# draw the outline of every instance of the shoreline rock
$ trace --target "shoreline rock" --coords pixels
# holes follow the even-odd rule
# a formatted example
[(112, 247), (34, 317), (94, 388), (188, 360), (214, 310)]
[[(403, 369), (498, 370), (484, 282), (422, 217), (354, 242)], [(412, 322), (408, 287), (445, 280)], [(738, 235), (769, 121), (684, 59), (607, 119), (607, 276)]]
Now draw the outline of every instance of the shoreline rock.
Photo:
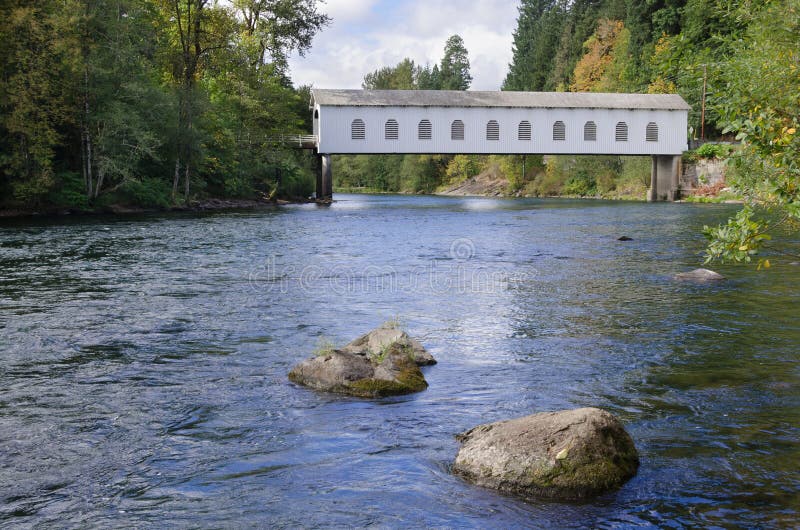
[(594, 407), (554, 412), (546, 412), (519, 418), (480, 425), (456, 437), (463, 444), (456, 457), (452, 472), (476, 484), (529, 499), (580, 500), (617, 489), (635, 474), (639, 465), (638, 453), (630, 436), (616, 417), (605, 411)]
[(318, 390), (370, 398), (416, 393), (426, 389), (428, 385), (419, 367), (435, 364), (436, 360), (426, 351), (422, 345), (402, 331), (391, 326), (382, 326), (362, 336), (340, 349), (331, 349), (297, 364), (288, 374), (289, 381)]

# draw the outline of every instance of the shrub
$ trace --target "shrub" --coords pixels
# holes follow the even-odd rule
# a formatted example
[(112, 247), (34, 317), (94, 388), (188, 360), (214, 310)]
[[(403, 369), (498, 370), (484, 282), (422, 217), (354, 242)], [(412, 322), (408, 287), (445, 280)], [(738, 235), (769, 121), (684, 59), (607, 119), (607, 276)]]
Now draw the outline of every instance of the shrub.
[(727, 158), (730, 154), (732, 150), (731, 145), (723, 144), (705, 143), (695, 150), (695, 155), (699, 158)]

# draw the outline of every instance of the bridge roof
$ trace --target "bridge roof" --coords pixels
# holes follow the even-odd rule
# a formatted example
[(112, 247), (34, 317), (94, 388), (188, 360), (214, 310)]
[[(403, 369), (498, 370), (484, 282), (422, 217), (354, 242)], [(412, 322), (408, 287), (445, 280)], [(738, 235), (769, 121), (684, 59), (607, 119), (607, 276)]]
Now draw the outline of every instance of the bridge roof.
[(515, 108), (568, 108), (613, 109), (675, 110), (691, 110), (690, 106), (677, 94), (588, 93), (562, 92), (469, 91), (397, 90), (368, 90), (312, 89), (312, 98), (315, 103), (324, 106), (385, 107), (492, 107)]

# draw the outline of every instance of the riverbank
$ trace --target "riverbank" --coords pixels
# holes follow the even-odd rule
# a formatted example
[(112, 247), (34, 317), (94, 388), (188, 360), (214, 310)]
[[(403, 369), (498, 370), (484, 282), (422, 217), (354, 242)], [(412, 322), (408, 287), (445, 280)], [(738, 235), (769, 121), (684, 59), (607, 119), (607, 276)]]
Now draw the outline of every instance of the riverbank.
[(91, 209), (51, 208), (31, 209), (0, 209), (0, 219), (48, 216), (84, 216), (117, 214), (121, 215), (130, 214), (169, 212), (201, 212), (216, 211), (273, 209), (282, 205), (312, 203), (316, 201), (309, 199), (301, 199), (297, 198), (290, 200), (226, 199), (213, 198), (193, 201), (183, 205), (174, 205), (167, 207), (143, 207), (114, 204)]

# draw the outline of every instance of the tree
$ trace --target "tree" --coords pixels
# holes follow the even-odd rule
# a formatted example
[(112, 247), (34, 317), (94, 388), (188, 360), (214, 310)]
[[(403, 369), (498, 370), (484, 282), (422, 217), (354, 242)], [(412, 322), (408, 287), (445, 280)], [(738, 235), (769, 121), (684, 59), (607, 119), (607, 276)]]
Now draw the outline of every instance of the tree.
[[(734, 132), (744, 145), (733, 160), (734, 169), (730, 184), (745, 198), (745, 207), (726, 224), (705, 230), (710, 240), (706, 258), (749, 263), (769, 242), (775, 251), (797, 257), (798, 250), (775, 245), (772, 236), (783, 231), (800, 232), (800, 100), (800, 3), (796, 0), (775, 0), (759, 11), (740, 10), (729, 15), (750, 19), (749, 29), (741, 40), (733, 45), (733, 57), (720, 69), (725, 89), (713, 102), (719, 113), (726, 132)], [(769, 260), (759, 259), (759, 266), (769, 266)]]
[(453, 35), (446, 41), (440, 69), (441, 89), (446, 90), (467, 90), (471, 84), (472, 80), (468, 55), (463, 39), (458, 35)]
[(570, 89), (574, 91), (591, 92), (615, 92), (623, 90), (623, 81), (622, 77), (628, 49), (629, 33), (625, 28), (623, 22), (618, 20), (600, 19), (595, 32), (584, 44), (585, 54), (576, 64)]
[(393, 67), (384, 67), (367, 74), (364, 78), (362, 85), (363, 89), (385, 89), (412, 90), (417, 88), (417, 83), (416, 79), (419, 70), (415, 65), (413, 60), (406, 58)]
[[(148, 6), (140, 2), (132, 2), (125, 5), (104, 0), (78, 0), (79, 21), (74, 27), (81, 38), (81, 59), (77, 74), (80, 78), (77, 98), (81, 117), (81, 168), (88, 199), (96, 199), (104, 192), (124, 186), (146, 172), (143, 164), (157, 160), (166, 132), (163, 126), (164, 117), (169, 115), (169, 103), (164, 92), (152, 81), (156, 70), (153, 62), (146, 59), (153, 57), (153, 43), (157, 38), (154, 27), (155, 15)], [(149, 105), (141, 105), (141, 101), (147, 101)]]
[(417, 87), (421, 90), (440, 90), (442, 85), (441, 76), (438, 65), (434, 64), (431, 68), (427, 63), (425, 67), (418, 67), (417, 74)]
[(271, 63), (276, 72), (285, 77), (287, 73), (287, 59), (290, 52), (297, 51), (302, 57), (310, 47), (314, 36), (324, 27), (330, 23), (330, 17), (318, 11), (317, 0), (233, 0), (234, 9), (239, 12), (243, 20), (244, 34), (250, 42), (252, 67)]
[(523, 0), (519, 8), (519, 15), (513, 41), (513, 55), (507, 76), (503, 83), (503, 90), (531, 90), (538, 91), (546, 89), (549, 75), (552, 70), (564, 18), (564, 6), (558, 0)]
[(75, 58), (75, 44), (68, 33), (62, 35), (61, 31), (69, 28), (59, 16), (59, 6), (53, 2), (26, 2), (8, 1), (0, 9), (0, 39), (3, 43), (3, 52), (0, 56), (0, 135), (1, 140), (0, 163), (10, 195), (24, 204), (38, 205), (44, 201), (46, 195), (57, 186), (56, 169), (56, 151), (64, 140), (64, 129), (74, 123), (75, 115), (68, 99), (70, 74)]

